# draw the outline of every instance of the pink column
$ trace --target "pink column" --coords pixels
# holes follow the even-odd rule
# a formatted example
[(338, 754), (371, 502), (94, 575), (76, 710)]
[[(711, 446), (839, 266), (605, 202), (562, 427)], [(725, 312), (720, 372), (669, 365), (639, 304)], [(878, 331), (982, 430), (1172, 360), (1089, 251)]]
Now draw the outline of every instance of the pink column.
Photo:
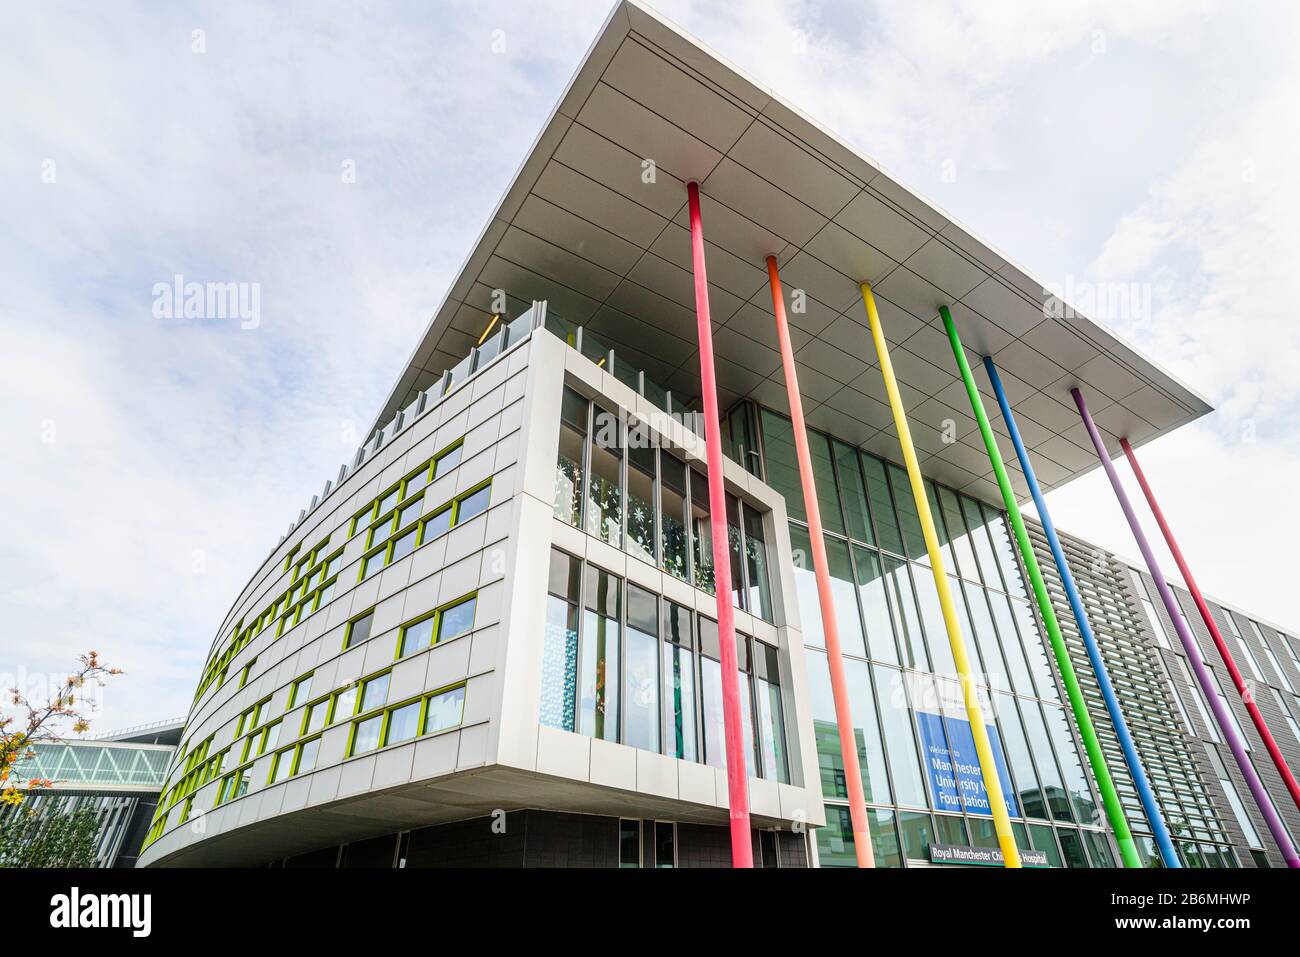
[(786, 385), (803, 496), (809, 526), (813, 564), (817, 585), (840, 747), (848, 794), (855, 851), (858, 867), (875, 867), (850, 702), (845, 675), (815, 482), (783, 295), (776, 257), (769, 255), (766, 261)]
[(753, 857), (747, 791), (746, 766), (730, 570), (730, 555), (724, 482), (724, 467), (708, 298), (706, 269), (698, 184), (693, 181), (687, 184), (699, 347), (710, 506), (710, 527), (713, 552), (721, 666), (721, 673), (733, 867), (753, 868)]

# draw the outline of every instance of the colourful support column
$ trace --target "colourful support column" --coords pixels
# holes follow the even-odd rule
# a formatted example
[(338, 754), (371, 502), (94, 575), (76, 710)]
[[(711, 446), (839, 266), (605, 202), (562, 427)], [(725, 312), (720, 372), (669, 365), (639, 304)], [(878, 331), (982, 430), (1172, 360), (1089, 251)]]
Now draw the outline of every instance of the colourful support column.
[(790, 410), (801, 483), (810, 534), (813, 565), (815, 573), (842, 759), (847, 787), (856, 858), (859, 867), (874, 868), (873, 851), (867, 818), (856, 737), (847, 687), (819, 508), (795, 363), (776, 258), (769, 255), (766, 261)]
[(1071, 391), (1084, 423), (1171, 620), (1202, 692), (1250, 790), (1288, 866), (1300, 869), (1300, 859), (1258, 775), (1249, 759), (1242, 740), (1224, 702), (1220, 698), (1187, 623), (1183, 618), (1171, 589), (1157, 562), (1089, 411), (1081, 391), (1076, 387)]
[(1270, 731), (1221, 633), (1176, 541), (1160, 507), (1157, 502), (1127, 438), (1121, 438), (1120, 443), (1148, 502), (1187, 587), (1230, 675), (1235, 687), (1242, 698), (1254, 724), (1294, 802), (1300, 809), (1300, 787)]
[(886, 341), (869, 283), (863, 281), (860, 285), (872, 334), (930, 561), (945, 625), (962, 690), (963, 699), (981, 769), (982, 778), (991, 807), (996, 832), (1006, 867), (1019, 868), (1021, 863), (976, 688), (971, 672), (967, 651), (956, 614), (935, 528), (897, 382), (894, 375)]
[(1117, 794), (1061, 632), (1050, 598), (989, 420), (949, 309), (943, 305), (940, 313), (1000, 490), (1058, 667), (1098, 788), (1125, 867), (1142, 868), (1142, 863)]
[(745, 756), (731, 581), (724, 481), (724, 468), (709, 306), (706, 269), (698, 184), (692, 181), (687, 184), (700, 361), (710, 507), (710, 526), (713, 556), (719, 637), (724, 726), (733, 868), (753, 868), (753, 857), (748, 800)]
[(1118, 701), (1105, 664), (1037, 479), (999, 375), (991, 357), (985, 356), (983, 361), (1036, 508), (1088, 656), (1128, 768), (1149, 822), (1163, 861), (1167, 868), (1176, 869), (1182, 866), (1173, 845), (1166, 825), (1150, 785)]

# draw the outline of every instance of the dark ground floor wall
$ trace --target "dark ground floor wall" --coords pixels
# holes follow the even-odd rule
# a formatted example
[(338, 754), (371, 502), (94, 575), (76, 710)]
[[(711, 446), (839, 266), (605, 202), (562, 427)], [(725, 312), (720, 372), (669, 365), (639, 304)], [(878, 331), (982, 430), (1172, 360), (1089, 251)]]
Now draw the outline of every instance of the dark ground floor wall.
[[(331, 846), (269, 864), (292, 868), (491, 867), (586, 868), (641, 867), (730, 867), (730, 836), (726, 827), (527, 810), (393, 834), (341, 846)], [(809, 864), (805, 836), (791, 832), (753, 831), (755, 866), (808, 868)]]

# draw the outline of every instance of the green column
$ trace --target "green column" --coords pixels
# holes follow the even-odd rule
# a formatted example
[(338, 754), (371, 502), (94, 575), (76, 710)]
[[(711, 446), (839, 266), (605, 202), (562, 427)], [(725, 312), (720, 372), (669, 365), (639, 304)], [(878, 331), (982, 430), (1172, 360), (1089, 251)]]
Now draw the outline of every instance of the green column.
[(1142, 863), (1107, 767), (1034, 552), (986, 412), (949, 309), (945, 305), (940, 311), (963, 381), (999, 486), (1057, 663), (1109, 820), (1126, 867), (1141, 868)]

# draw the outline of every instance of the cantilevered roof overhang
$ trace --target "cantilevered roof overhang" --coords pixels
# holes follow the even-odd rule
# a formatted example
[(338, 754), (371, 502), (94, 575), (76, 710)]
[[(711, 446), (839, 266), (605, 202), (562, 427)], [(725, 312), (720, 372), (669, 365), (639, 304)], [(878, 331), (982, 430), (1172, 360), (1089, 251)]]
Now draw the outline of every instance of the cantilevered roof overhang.
[[(1000, 498), (937, 311), (949, 304), (973, 363), (985, 353), (995, 357), (1044, 490), (1059, 486), (1098, 464), (1068, 391), (1080, 384), (1111, 450), (1119, 455), (1118, 436), (1140, 445), (1210, 411), (1206, 400), (1089, 318), (1053, 316), (1043, 284), (885, 173), (874, 163), (651, 11), (623, 1), (612, 12), (437, 311), (376, 421), (381, 425), (469, 352), (492, 319), (493, 289), (506, 291), (509, 317), (544, 299), (550, 312), (585, 328), (652, 379), (680, 396), (698, 396), (699, 376), (685, 183), (699, 181), (721, 407), (746, 396), (783, 411), (787, 404), (764, 261), (776, 254), (787, 294), (802, 289), (807, 309), (789, 314), (807, 422), (897, 461), (899, 449), (857, 282), (872, 283), (924, 473), (991, 502)], [(1020, 495), (1028, 494), (1008, 439), (1003, 452)], [(958, 442), (944, 442), (946, 421), (955, 423)]]

